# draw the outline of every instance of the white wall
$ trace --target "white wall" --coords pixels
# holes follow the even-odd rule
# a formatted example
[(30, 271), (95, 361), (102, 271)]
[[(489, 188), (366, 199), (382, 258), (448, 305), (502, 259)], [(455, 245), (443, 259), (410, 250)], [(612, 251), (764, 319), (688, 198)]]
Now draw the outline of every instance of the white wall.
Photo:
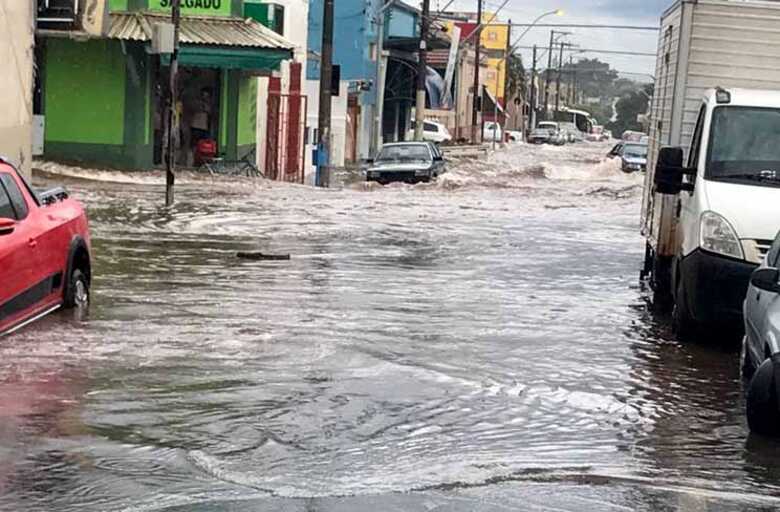
[(0, 30), (0, 62), (4, 68), (0, 72), (0, 153), (21, 165), (23, 172), (29, 176), (31, 171), (32, 129), (32, 105), (34, 46), (34, 33), (33, 2), (14, 0), (0, 0), (0, 19), (6, 18)]
[[(332, 135), (331, 152), (331, 164), (336, 167), (344, 167), (345, 159), (347, 124), (348, 81), (341, 81), (339, 97), (332, 97), (331, 128)], [(309, 134), (309, 140), (307, 140), (306, 153), (305, 181), (313, 184), (314, 168), (311, 159), (311, 155), (316, 143), (313, 139), (313, 132), (318, 126), (319, 94), (319, 80), (305, 80), (305, 93), (308, 97), (307, 125)]]

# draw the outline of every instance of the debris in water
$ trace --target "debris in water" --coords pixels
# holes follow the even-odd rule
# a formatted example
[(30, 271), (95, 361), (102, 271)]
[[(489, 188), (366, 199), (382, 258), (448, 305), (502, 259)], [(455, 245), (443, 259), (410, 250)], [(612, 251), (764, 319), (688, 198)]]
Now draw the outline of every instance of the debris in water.
[(261, 252), (246, 252), (240, 251), (235, 255), (239, 258), (254, 260), (265, 261), (279, 261), (290, 260), (291, 258), (290, 254), (279, 254), (275, 255), (269, 254), (265, 254)]

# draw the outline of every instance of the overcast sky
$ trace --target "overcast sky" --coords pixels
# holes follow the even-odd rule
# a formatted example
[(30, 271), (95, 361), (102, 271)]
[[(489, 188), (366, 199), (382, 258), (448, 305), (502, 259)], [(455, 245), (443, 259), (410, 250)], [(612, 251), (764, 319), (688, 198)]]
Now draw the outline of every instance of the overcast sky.
[[(510, 19), (516, 23), (530, 23), (541, 14), (561, 7), (565, 13), (562, 17), (550, 16), (541, 22), (555, 23), (630, 25), (657, 26), (662, 12), (672, 4), (673, 0), (510, 0), (498, 16), (503, 21)], [(658, 33), (653, 31), (639, 31), (577, 28), (565, 30), (573, 33), (566, 39), (582, 48), (656, 53)], [(650, 81), (648, 74), (654, 73), (654, 57), (625, 56), (591, 53), (574, 55), (575, 60), (579, 57), (598, 58), (609, 63), (618, 71), (637, 74), (625, 76), (642, 81)], [(549, 44), (550, 28), (532, 28), (519, 44), (523, 46), (539, 45), (545, 47)], [(449, 9), (476, 11), (476, 0), (456, 0)], [(504, 0), (483, 0), (485, 11), (495, 11)], [(431, 9), (444, 7), (448, 0), (431, 0)], [(526, 65), (530, 68), (531, 50), (521, 50)], [(513, 42), (522, 32), (524, 28), (514, 27), (513, 32)], [(547, 65), (545, 56), (543, 65)]]

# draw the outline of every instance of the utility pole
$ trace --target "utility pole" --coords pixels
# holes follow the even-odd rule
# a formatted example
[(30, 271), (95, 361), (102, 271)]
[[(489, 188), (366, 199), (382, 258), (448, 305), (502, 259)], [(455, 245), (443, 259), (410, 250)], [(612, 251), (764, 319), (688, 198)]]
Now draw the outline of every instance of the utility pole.
[(429, 0), (423, 0), (421, 21), (420, 38), (418, 54), (417, 88), (416, 92), (415, 125), (415, 141), (423, 141), (424, 118), (425, 110), (426, 88), (427, 62), (427, 45), (429, 21)]
[(386, 0), (384, 4), (378, 11), (376, 19), (377, 25), (377, 36), (375, 45), (376, 49), (376, 74), (374, 83), (375, 101), (374, 137), (372, 143), (373, 151), (371, 156), (375, 157), (381, 149), (383, 140), (382, 136), (384, 96), (386, 72), (386, 66), (384, 60), (384, 19), (385, 11), (392, 6), (394, 0)]
[(174, 201), (175, 166), (176, 150), (175, 143), (178, 138), (179, 126), (177, 113), (178, 93), (178, 62), (179, 40), (180, 16), (180, 0), (173, 0), (171, 14), (174, 31), (173, 51), (171, 55), (169, 70), (169, 95), (168, 127), (166, 169), (166, 190), (165, 203), (167, 207), (173, 206)]
[(477, 24), (475, 38), (475, 62), (473, 88), (472, 123), (472, 128), (471, 139), (474, 144), (478, 143), (478, 115), (481, 105), (479, 104), (480, 88), (480, 81), (479, 77), (480, 65), (481, 35), (482, 9), (482, 0), (477, 0)]
[(554, 41), (555, 31), (551, 29), (550, 36), (550, 41), (548, 51), (548, 62), (547, 67), (545, 73), (545, 80), (544, 103), (544, 115), (545, 119), (547, 118), (549, 101), (550, 77), (550, 71), (552, 67), (552, 57)]
[(570, 70), (569, 91), (568, 98), (569, 106), (575, 105), (575, 101), (574, 86), (576, 79), (576, 71), (574, 68), (573, 59), (573, 55), (570, 55), (569, 62)]
[(324, 0), (322, 30), (322, 41), (320, 65), (320, 88), (319, 95), (317, 161), (316, 187), (329, 187), (330, 177), (331, 123), (332, 71), (332, 55), (334, 11), (334, 0)]
[(536, 95), (537, 97), (536, 89), (536, 75), (537, 53), (537, 46), (533, 45), (533, 52), (531, 76), (530, 93), (530, 107), (529, 118), (530, 122), (529, 131), (533, 130), (536, 125)]
[(563, 59), (564, 43), (560, 43), (560, 52), (558, 61), (557, 72), (556, 96), (555, 103), (555, 108), (556, 120), (559, 110), (560, 97), (561, 75)]

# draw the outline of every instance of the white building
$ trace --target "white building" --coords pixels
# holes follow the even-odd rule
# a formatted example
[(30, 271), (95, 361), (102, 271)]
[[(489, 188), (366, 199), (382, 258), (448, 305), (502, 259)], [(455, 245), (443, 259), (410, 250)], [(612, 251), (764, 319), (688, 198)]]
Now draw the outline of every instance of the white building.
[(4, 68), (0, 75), (0, 129), (0, 153), (21, 166), (23, 172), (29, 176), (31, 171), (32, 135), (32, 111), (34, 44), (34, 2), (14, 0), (0, 0), (0, 19), (5, 18), (0, 35), (0, 60)]

